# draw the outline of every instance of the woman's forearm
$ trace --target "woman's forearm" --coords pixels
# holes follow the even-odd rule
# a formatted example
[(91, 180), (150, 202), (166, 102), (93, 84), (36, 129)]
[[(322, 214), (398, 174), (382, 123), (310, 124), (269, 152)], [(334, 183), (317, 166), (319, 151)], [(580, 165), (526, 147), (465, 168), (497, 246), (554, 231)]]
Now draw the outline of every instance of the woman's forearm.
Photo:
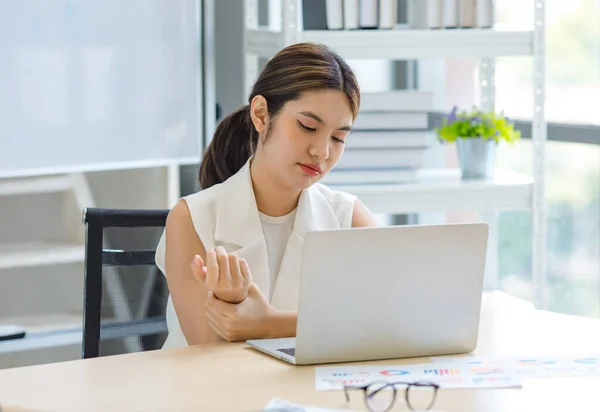
[(279, 338), (296, 337), (297, 312), (283, 311), (274, 311), (267, 323), (266, 334), (265, 338)]

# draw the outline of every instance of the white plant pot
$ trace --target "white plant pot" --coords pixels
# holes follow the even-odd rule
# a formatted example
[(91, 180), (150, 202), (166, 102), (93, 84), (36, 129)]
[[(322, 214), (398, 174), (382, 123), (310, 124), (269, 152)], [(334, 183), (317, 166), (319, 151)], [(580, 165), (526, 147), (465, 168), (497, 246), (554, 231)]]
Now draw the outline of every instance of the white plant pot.
[(459, 138), (456, 140), (459, 163), (463, 179), (490, 179), (494, 177), (494, 172), (495, 168), (497, 144), (495, 140), (491, 139), (475, 138)]

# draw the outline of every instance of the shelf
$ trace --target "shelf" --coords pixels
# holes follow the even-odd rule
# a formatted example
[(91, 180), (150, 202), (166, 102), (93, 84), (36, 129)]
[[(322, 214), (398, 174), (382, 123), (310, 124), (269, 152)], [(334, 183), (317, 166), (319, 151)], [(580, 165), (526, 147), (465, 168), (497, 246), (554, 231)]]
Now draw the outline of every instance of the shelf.
[(35, 315), (28, 315), (13, 317), (0, 317), (0, 325), (5, 324), (12, 324), (24, 327), (28, 334), (37, 334), (53, 332), (61, 330), (68, 330), (82, 327), (83, 318), (81, 313), (74, 313), (66, 312), (64, 313), (54, 313)]
[(72, 182), (69, 176), (40, 176), (42, 177), (28, 178), (4, 179), (0, 179), (0, 196), (8, 196), (34, 194), (64, 192), (72, 188)]
[(85, 247), (81, 245), (57, 242), (17, 242), (8, 244), (0, 244), (0, 269), (37, 266), (46, 265), (76, 263), (83, 262), (85, 257)]
[(4, 341), (0, 341), (0, 354), (17, 352), (62, 346), (75, 345), (81, 345), (82, 339), (82, 314), (72, 313), (57, 313), (53, 314), (33, 315), (18, 317), (4, 318), (0, 318), (0, 325), (5, 324), (12, 324), (24, 327), (26, 330), (26, 335), (24, 338)]
[[(352, 59), (364, 58), (408, 59), (461, 57), (473, 57), (525, 56), (533, 54), (533, 31), (529, 30), (462, 29), (454, 30), (417, 30), (399, 29), (397, 30), (357, 30), (353, 31), (309, 30), (298, 33), (298, 42), (315, 42), (324, 43), (345, 58)], [(279, 32), (270, 31), (266, 29), (246, 30), (246, 52), (267, 58), (272, 56), (283, 47), (283, 35)]]
[(530, 176), (506, 170), (497, 170), (494, 180), (461, 180), (459, 169), (423, 169), (418, 172), (416, 182), (400, 184), (365, 185), (328, 185), (332, 190), (342, 190), (356, 195), (373, 213), (390, 214), (398, 214), (434, 211), (467, 210), (528, 210), (532, 207), (533, 185), (534, 179)]

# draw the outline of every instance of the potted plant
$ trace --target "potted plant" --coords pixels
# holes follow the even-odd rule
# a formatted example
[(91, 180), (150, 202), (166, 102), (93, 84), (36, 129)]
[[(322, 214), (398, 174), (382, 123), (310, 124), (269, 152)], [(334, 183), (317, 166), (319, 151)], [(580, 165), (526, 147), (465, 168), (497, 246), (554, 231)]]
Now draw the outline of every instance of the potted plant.
[(486, 112), (474, 107), (471, 111), (458, 112), (458, 107), (454, 107), (451, 113), (444, 118), (442, 126), (436, 129), (439, 141), (444, 142), (456, 143), (460, 167), (463, 179), (478, 179), (493, 178), (496, 156), (496, 148), (501, 140), (512, 143), (520, 138), (520, 132), (514, 128), (514, 123), (502, 114), (498, 114), (492, 111)]

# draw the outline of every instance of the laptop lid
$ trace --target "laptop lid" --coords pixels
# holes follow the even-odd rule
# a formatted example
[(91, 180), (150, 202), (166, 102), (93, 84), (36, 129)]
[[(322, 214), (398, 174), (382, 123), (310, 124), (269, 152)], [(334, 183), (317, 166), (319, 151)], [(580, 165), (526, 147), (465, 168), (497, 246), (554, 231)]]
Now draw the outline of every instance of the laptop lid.
[(424, 225), (346, 229), (306, 233), (304, 240), (295, 353), (297, 364), (308, 364), (411, 357), (470, 352), (476, 348), (484, 276), (488, 234), (488, 226), (484, 223)]

